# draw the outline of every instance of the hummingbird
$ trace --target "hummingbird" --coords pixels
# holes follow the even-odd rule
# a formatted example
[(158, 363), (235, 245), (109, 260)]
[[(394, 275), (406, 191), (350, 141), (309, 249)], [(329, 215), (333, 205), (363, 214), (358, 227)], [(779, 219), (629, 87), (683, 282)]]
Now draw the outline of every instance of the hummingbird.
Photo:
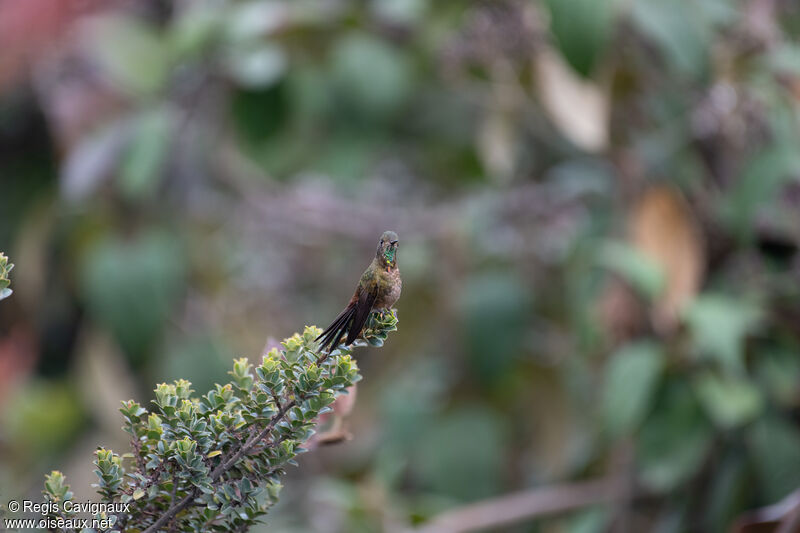
[(327, 348), (331, 350), (335, 349), (346, 333), (345, 345), (350, 345), (358, 338), (371, 312), (377, 310), (382, 312), (391, 308), (400, 296), (402, 283), (397, 264), (398, 235), (392, 231), (385, 231), (379, 241), (375, 257), (360, 278), (358, 285), (349, 303), (316, 340), (322, 339), (321, 350)]

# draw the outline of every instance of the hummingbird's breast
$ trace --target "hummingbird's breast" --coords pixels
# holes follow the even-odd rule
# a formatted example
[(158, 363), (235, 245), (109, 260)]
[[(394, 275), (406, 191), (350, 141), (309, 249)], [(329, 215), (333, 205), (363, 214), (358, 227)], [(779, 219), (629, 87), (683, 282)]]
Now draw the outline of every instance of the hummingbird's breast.
[(400, 297), (402, 286), (402, 281), (400, 275), (399, 269), (393, 268), (392, 270), (380, 270), (378, 292), (374, 306), (374, 308), (381, 309), (388, 309), (392, 307)]

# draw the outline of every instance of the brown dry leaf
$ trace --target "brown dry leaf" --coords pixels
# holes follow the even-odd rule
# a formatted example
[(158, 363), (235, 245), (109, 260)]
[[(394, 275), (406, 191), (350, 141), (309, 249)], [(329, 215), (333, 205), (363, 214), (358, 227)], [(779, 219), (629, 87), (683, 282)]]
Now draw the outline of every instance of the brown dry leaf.
[(666, 333), (674, 329), (677, 324), (680, 313), (698, 292), (702, 278), (705, 256), (701, 235), (689, 206), (679, 191), (669, 185), (658, 185), (650, 188), (643, 194), (634, 208), (629, 219), (629, 228), (631, 244), (658, 264), (664, 273), (665, 287), (655, 303), (652, 312), (652, 319), (657, 332)]
[(599, 152), (607, 147), (609, 139), (608, 129), (610, 109), (609, 89), (594, 81), (581, 79), (565, 62), (557, 52), (541, 47), (534, 60), (537, 89), (545, 112), (564, 136), (581, 149), (591, 152)]

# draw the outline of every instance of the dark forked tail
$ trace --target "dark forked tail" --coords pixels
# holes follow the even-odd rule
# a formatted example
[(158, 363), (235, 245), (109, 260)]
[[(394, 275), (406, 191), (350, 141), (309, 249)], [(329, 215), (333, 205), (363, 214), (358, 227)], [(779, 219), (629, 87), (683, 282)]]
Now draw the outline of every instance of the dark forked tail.
[(323, 339), (320, 350), (325, 350), (326, 346), (330, 352), (337, 347), (343, 336), (347, 333), (345, 344), (350, 345), (357, 339), (365, 325), (376, 299), (377, 291), (366, 291), (359, 289), (356, 294), (348, 305), (316, 340)]
[(342, 338), (347, 332), (356, 314), (356, 301), (347, 306), (323, 332), (316, 340), (323, 339), (319, 350), (324, 351), (328, 346), (328, 350), (332, 350), (338, 345)]

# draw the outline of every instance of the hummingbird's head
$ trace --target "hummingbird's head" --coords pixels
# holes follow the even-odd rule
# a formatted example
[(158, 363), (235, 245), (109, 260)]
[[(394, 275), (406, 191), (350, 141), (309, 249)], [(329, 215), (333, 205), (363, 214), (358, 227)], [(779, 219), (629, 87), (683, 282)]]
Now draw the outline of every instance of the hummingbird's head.
[(387, 231), (382, 234), (378, 247), (376, 257), (382, 266), (393, 267), (396, 265), (396, 253), (398, 245), (398, 237), (396, 233), (392, 231)]

